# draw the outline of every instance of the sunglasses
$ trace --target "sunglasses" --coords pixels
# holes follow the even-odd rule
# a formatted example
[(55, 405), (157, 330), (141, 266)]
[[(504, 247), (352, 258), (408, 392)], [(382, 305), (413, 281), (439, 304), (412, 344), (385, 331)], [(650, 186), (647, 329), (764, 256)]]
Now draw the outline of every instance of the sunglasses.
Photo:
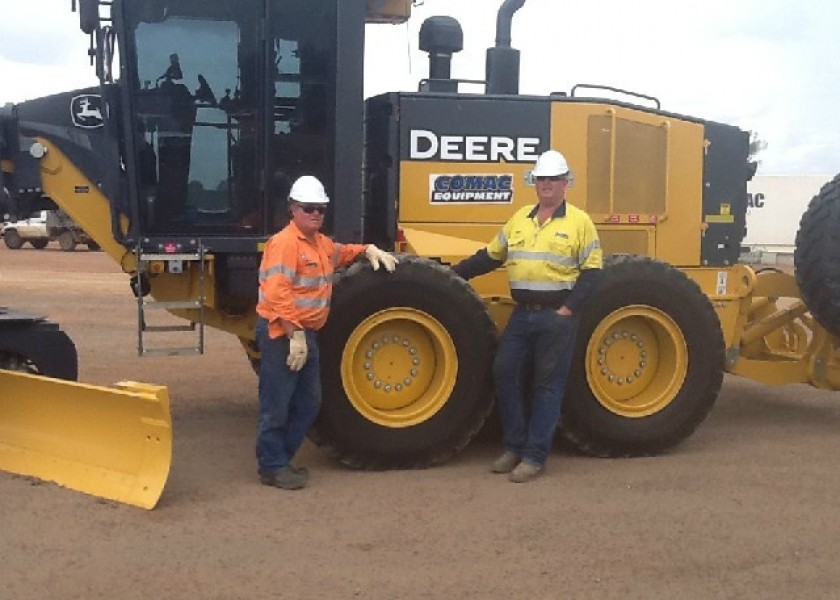
[(318, 204), (298, 204), (299, 208), (306, 214), (311, 214), (317, 212), (323, 215), (326, 211), (328, 205)]
[(567, 177), (564, 175), (557, 175), (553, 176), (535, 176), (536, 181), (542, 182), (546, 181), (557, 182), (562, 180)]

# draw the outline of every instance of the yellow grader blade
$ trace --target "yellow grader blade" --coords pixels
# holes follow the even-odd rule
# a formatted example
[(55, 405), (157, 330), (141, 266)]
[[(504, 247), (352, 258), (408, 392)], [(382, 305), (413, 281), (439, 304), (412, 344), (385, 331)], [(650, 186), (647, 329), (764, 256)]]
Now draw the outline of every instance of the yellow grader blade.
[(154, 508), (162, 493), (170, 469), (172, 446), (171, 416), (167, 387), (122, 381), (113, 389), (0, 369), (0, 470), (53, 482), (78, 491), (148, 509)]

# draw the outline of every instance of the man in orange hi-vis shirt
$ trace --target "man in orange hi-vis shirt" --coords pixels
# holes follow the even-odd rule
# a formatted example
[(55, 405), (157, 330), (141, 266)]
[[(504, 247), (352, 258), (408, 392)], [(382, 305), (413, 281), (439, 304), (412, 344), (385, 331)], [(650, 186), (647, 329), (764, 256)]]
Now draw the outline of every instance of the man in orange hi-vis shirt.
[(289, 195), (290, 223), (266, 242), (260, 269), (256, 333), (261, 356), (259, 383), (260, 413), (256, 449), (261, 484), (287, 489), (301, 489), (309, 481), (306, 469), (292, 466), (291, 461), (318, 413), (321, 397), (319, 358), (316, 333), (326, 322), (329, 311), (334, 270), (350, 263), (363, 253), (376, 271), (382, 264), (388, 272), (393, 272), (397, 259), (373, 245), (338, 244), (320, 232), (329, 200), (321, 182), (313, 176), (302, 176), (294, 182)]

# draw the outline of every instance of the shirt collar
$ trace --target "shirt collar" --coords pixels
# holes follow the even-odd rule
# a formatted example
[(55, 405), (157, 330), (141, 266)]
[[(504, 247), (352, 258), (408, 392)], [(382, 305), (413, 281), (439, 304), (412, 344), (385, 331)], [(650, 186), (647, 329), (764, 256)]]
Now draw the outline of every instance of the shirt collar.
[[(566, 215), (566, 202), (565, 200), (557, 207), (552, 215), (552, 218), (564, 218)], [(528, 215), (529, 218), (535, 218), (539, 209), (539, 204), (536, 204), (533, 208)]]
[[(293, 232), (297, 238), (303, 241), (309, 241), (307, 237), (303, 234), (299, 228), (293, 220), (289, 220), (288, 226)], [(320, 232), (315, 232), (314, 238), (317, 243), (319, 235), (320, 237)]]

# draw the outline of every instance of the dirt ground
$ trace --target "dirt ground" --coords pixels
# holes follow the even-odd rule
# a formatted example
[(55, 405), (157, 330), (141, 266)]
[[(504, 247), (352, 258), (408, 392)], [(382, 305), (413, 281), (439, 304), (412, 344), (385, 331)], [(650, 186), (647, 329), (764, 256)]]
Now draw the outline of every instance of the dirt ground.
[(0, 249), (0, 304), (46, 313), (69, 333), (79, 349), (81, 381), (106, 385), (126, 378), (169, 385), (173, 401), (174, 461), (159, 507), (150, 512), (0, 472), (0, 600), (94, 598), (149, 599), (365, 598), (369, 599), (552, 598), (634, 599), (837, 598), (840, 587), (840, 518), (837, 511), (840, 494), (840, 394), (797, 385), (776, 388), (728, 376), (715, 409), (696, 434), (669, 455), (646, 459), (600, 460), (556, 452), (544, 477), (528, 485), (514, 485), (486, 469), (501, 447), (495, 436), (484, 436), (448, 465), (423, 471), (366, 473), (346, 471), (306, 442), (299, 461), (311, 468), (310, 488), (288, 493), (258, 485), (253, 448), (256, 414), (256, 380), (235, 338), (210, 330), (205, 356), (139, 359), (136, 355), (136, 308), (125, 277), (105, 254), (85, 251), (64, 254), (54, 244), (42, 251)]

